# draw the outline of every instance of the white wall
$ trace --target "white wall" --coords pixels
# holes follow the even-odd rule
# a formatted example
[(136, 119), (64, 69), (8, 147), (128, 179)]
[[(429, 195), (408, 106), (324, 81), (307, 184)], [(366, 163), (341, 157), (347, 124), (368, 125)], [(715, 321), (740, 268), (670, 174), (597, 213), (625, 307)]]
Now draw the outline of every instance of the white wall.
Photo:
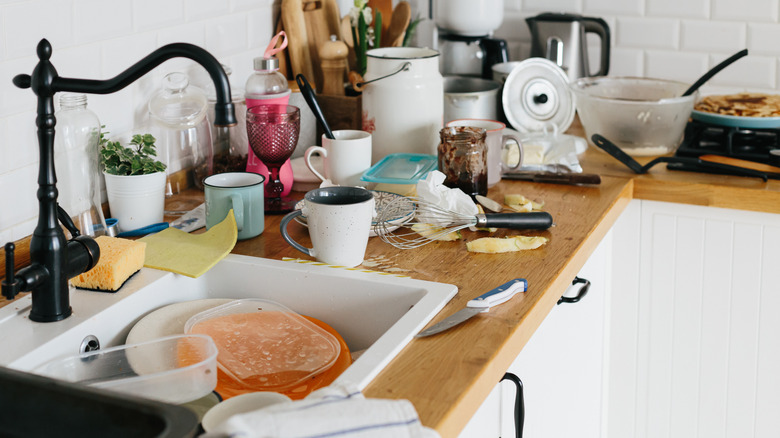
[[(233, 80), (241, 85), (251, 71), (252, 59), (262, 53), (271, 35), (280, 0), (0, 0), (0, 243), (21, 238), (32, 233), (37, 215), (36, 186), (38, 154), (35, 127), (35, 97), (30, 90), (18, 90), (10, 81), (17, 74), (31, 72), (36, 62), (35, 47), (40, 38), (48, 38), (54, 49), (52, 60), (61, 76), (100, 79), (112, 77), (152, 50), (169, 42), (182, 41), (201, 45), (233, 69)], [(717, 76), (706, 91), (735, 90), (775, 90), (778, 86), (778, 59), (775, 44), (780, 41), (779, 6), (777, 0), (505, 0), (505, 23), (495, 35), (509, 40), (512, 61), (528, 57), (530, 37), (523, 18), (547, 11), (564, 11), (605, 18), (613, 31), (611, 74), (647, 76), (693, 81), (709, 67), (742, 48), (748, 47), (751, 54)], [(125, 133), (133, 129), (135, 115), (158, 85), (163, 73), (189, 67), (182, 61), (169, 61), (154, 72), (123, 91), (107, 96), (89, 96), (89, 106), (112, 133)], [(352, 0), (339, 0), (343, 15)], [(413, 4), (427, 5), (428, 0), (413, 0)]]

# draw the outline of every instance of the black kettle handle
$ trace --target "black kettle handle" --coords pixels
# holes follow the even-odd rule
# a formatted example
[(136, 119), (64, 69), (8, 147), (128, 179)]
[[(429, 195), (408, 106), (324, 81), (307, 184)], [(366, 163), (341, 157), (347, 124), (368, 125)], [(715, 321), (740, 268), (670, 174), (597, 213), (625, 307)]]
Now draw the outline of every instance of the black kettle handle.
[(592, 75), (588, 72), (585, 73), (589, 76), (605, 76), (608, 74), (610, 63), (610, 42), (611, 36), (608, 24), (603, 19), (594, 17), (581, 17), (585, 33), (594, 33), (599, 35), (601, 42), (601, 59), (599, 71)]

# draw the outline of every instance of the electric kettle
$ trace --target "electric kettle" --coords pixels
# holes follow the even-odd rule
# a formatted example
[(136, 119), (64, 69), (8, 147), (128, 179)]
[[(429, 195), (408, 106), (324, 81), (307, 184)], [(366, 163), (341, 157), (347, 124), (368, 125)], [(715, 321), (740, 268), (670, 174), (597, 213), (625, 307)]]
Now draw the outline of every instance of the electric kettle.
[[(575, 14), (561, 13), (543, 13), (534, 17), (526, 18), (532, 37), (531, 48), (531, 57), (542, 57), (553, 61), (565, 71), (570, 81), (583, 77), (598, 76), (604, 76), (608, 74), (610, 58), (610, 31), (606, 22), (600, 18), (586, 17)], [(595, 33), (600, 39), (600, 63), (598, 72), (590, 72), (586, 33)]]

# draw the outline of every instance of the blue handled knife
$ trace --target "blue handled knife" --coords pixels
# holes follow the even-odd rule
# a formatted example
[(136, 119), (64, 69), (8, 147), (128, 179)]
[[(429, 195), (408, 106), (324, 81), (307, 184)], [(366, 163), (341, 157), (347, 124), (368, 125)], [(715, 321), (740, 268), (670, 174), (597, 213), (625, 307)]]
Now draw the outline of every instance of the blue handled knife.
[(465, 321), (479, 313), (487, 312), (492, 307), (507, 301), (520, 292), (525, 292), (527, 289), (527, 280), (519, 278), (510, 281), (468, 302), (466, 307), (429, 328), (422, 331), (414, 336), (418, 338), (433, 335), (449, 329)]

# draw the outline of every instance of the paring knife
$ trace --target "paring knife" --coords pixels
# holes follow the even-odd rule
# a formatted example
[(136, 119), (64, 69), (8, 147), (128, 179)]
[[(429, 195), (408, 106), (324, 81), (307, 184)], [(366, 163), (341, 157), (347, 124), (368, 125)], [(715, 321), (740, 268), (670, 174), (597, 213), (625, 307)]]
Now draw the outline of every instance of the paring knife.
[(493, 306), (506, 302), (519, 292), (525, 292), (527, 289), (527, 280), (519, 278), (510, 281), (468, 302), (466, 307), (429, 328), (422, 331), (414, 336), (418, 338), (436, 334), (451, 328), (465, 321), (479, 313), (487, 312)]
[(544, 183), (565, 184), (578, 184), (597, 185), (601, 183), (601, 177), (597, 174), (575, 173), (534, 172), (518, 173), (509, 172), (503, 174), (502, 178), (507, 179), (528, 181)]

